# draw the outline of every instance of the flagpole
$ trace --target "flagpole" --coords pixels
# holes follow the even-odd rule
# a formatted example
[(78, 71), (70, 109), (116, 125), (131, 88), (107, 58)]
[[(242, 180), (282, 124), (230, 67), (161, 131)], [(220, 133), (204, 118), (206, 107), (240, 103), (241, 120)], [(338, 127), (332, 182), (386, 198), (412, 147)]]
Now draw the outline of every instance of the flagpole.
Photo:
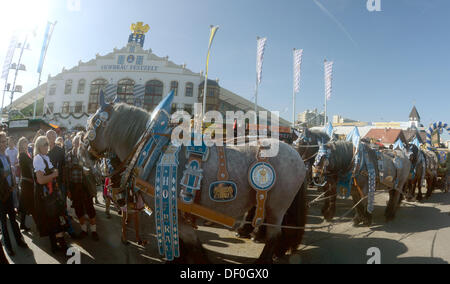
[(41, 77), (45, 58), (47, 51), (53, 32), (53, 30), (56, 24), (57, 24), (57, 20), (53, 23), (49, 22), (51, 26), (49, 31), (48, 38), (44, 40), (47, 40), (44, 51), (43, 56), (40, 63), (43, 66), (39, 66), (39, 75), (38, 82), (36, 90), (36, 95), (34, 103), (33, 115), (33, 119), (36, 119), (37, 99), (38, 100), (39, 93), (39, 89), (41, 82)]
[[(327, 124), (327, 84), (326, 80), (327, 78), (325, 74), (325, 76), (325, 106), (324, 120), (324, 124), (325, 128)], [(325, 58), (324, 63), (324, 72), (326, 75), (326, 64), (327, 60)]]
[[(295, 77), (294, 77), (293, 92), (293, 129), (295, 129), (295, 115), (296, 105), (295, 88)], [(296, 50), (294, 47), (293, 52), (293, 56), (295, 60), (295, 50)], [(294, 70), (294, 76), (295, 76), (295, 68)], [(295, 63), (294, 61), (294, 65), (295, 67)]]
[(211, 48), (213, 40), (217, 31), (219, 27), (211, 25), (210, 28), (210, 38), (208, 50), (206, 63), (205, 78), (203, 94), (203, 103), (202, 118), (202, 122), (205, 118), (206, 108), (206, 102), (207, 88), (209, 65), (209, 61)]

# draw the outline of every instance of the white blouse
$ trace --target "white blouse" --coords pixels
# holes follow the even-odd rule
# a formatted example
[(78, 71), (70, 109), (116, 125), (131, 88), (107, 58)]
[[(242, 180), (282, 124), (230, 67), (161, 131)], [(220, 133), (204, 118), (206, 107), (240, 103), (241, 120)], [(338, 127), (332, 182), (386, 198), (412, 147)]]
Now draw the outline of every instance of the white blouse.
[(49, 169), (53, 169), (54, 167), (50, 161), (49, 157), (45, 155), (38, 155), (34, 157), (33, 163), (33, 167), (35, 172), (41, 172), (45, 173), (45, 169), (46, 167), (43, 159), (45, 159), (47, 161)]

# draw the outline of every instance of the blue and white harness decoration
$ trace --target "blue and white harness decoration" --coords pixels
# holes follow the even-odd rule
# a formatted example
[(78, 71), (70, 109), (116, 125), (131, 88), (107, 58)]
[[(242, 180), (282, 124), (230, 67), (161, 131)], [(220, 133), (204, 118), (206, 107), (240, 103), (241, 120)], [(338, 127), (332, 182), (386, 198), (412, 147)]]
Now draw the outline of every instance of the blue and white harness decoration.
[(177, 196), (177, 169), (179, 164), (178, 159), (178, 154), (181, 148), (176, 146), (170, 145), (166, 151), (161, 156), (156, 169), (155, 190), (155, 207), (156, 229), (158, 243), (159, 253), (165, 256), (168, 261), (171, 261), (179, 257), (179, 240), (178, 219)]
[[(374, 210), (374, 204), (376, 185), (376, 174), (375, 167), (369, 158), (369, 153), (364, 144), (360, 143), (355, 159), (355, 163), (354, 176), (356, 177), (361, 171), (365, 164), (368, 174), (368, 201), (367, 212), (372, 214)], [(358, 167), (360, 169), (357, 171)]]
[[(186, 146), (186, 156), (189, 160), (187, 164), (180, 183), (182, 190), (180, 194), (182, 201), (186, 204), (193, 204), (196, 195), (196, 191), (201, 190), (201, 183), (203, 176), (203, 170), (201, 167), (201, 161), (207, 161), (209, 154), (209, 149), (204, 143), (202, 138), (202, 146)], [(194, 143), (193, 141), (190, 142)]]
[(174, 96), (173, 90), (154, 110), (150, 119), (147, 123), (147, 127), (146, 127), (151, 135), (150, 139), (146, 142), (139, 154), (136, 165), (139, 175), (142, 179), (147, 180), (164, 147), (169, 144), (169, 136), (172, 130), (169, 126), (171, 117), (169, 113)]

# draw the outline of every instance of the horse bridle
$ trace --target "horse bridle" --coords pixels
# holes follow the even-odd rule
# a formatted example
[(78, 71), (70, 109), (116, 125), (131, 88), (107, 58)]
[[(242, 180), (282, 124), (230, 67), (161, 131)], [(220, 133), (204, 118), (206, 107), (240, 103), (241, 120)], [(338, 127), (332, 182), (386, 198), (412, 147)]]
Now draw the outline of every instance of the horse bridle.
[(92, 119), (93, 120), (89, 120), (93, 126), (91, 130), (88, 128), (90, 125), (86, 128), (90, 130), (88, 130), (84, 138), (84, 145), (88, 150), (89, 153), (98, 159), (104, 158), (106, 150), (101, 153), (100, 154), (93, 144), (97, 136), (97, 129), (101, 127), (106, 128), (110, 117), (110, 112), (112, 109), (112, 105), (108, 105), (99, 109)]

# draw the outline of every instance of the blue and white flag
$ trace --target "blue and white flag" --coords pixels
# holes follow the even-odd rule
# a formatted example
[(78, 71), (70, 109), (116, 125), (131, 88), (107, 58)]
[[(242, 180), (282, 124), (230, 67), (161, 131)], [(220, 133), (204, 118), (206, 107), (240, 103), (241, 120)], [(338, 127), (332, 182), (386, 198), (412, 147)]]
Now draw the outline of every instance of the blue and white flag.
[(257, 78), (258, 86), (261, 82), (262, 76), (262, 71), (264, 55), (267, 39), (268, 38), (259, 38), (258, 36), (257, 41)]
[(417, 135), (411, 143), (412, 144), (416, 146), (420, 149), (421, 145), (421, 144), (418, 139), (417, 137)]
[(333, 70), (333, 64), (335, 64), (331, 61), (325, 61), (324, 65), (325, 75), (325, 93), (327, 100), (330, 100), (331, 98), (332, 92), (332, 88)]
[(331, 138), (333, 138), (333, 134), (334, 130), (333, 126), (331, 122), (330, 121), (325, 129), (325, 133)]
[(16, 36), (13, 36), (11, 39), (5, 59), (2, 72), (1, 79), (7, 80), (10, 69), (11, 64), (13, 59), (14, 53), (17, 46), (17, 41), (18, 41)]
[(300, 88), (301, 70), (302, 59), (303, 53), (303, 49), (294, 49), (294, 91), (295, 93), (299, 93), (300, 92)]
[(398, 139), (395, 143), (393, 147), (395, 151), (397, 149), (404, 150), (405, 148), (403, 142), (402, 143), (401, 139)]
[(54, 23), (48, 22), (45, 33), (44, 38), (43, 46), (41, 52), (40, 60), (38, 65), (38, 69), (37, 72), (40, 73), (42, 72), (43, 67), (45, 58), (50, 41), (54, 28), (54, 27), (56, 23)]
[(360, 142), (361, 138), (359, 131), (357, 127), (355, 127), (347, 136), (346, 140), (349, 141), (351, 141), (355, 147), (358, 147)]

